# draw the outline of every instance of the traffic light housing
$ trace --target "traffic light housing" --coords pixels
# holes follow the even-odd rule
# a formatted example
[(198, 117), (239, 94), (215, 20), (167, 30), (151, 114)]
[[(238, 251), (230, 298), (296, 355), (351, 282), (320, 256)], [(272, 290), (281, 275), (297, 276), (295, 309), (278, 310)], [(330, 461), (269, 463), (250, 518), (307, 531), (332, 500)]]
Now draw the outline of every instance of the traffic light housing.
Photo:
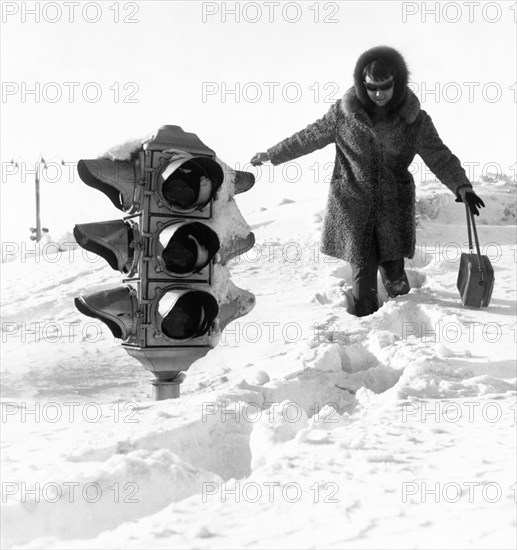
[(219, 342), (221, 332), (227, 324), (250, 311), (256, 302), (252, 293), (236, 287), (229, 279), (228, 260), (254, 247), (254, 235), (240, 213), (234, 200), (234, 195), (249, 190), (254, 184), (254, 174), (231, 170), (194, 134), (184, 132), (179, 126), (162, 126), (153, 139), (146, 142), (126, 160), (97, 159), (79, 161), (78, 166), (79, 177), (88, 185), (103, 192), (117, 208), (127, 214), (124, 219), (75, 225), (74, 236), (80, 246), (103, 257), (112, 268), (126, 275), (122, 285), (76, 298), (74, 303), (81, 313), (104, 322), (130, 355), (136, 358), (156, 376), (155, 393), (156, 397), (179, 395), (180, 372), (187, 370), (194, 361), (202, 357)]

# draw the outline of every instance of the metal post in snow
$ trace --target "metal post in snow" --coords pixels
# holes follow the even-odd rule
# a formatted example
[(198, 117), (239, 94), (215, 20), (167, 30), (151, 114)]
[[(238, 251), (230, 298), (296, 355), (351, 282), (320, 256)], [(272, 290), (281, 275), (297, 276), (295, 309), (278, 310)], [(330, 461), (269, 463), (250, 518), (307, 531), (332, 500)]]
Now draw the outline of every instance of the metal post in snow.
[(39, 242), (41, 239), (41, 232), (40, 209), (40, 185), (39, 170), (40, 166), (38, 162), (36, 167), (35, 178), (36, 207), (36, 242)]

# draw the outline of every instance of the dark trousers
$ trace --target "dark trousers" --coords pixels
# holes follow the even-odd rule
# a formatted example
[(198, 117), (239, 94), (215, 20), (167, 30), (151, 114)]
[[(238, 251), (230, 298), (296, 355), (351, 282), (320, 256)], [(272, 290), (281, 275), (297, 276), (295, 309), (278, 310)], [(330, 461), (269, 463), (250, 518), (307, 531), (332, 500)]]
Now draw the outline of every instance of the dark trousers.
[(377, 243), (374, 237), (366, 265), (361, 266), (351, 263), (353, 281), (352, 285), (353, 311), (349, 312), (359, 317), (369, 315), (377, 311), (379, 307), (377, 295), (377, 270), (380, 271), (382, 280), (389, 297), (394, 297), (408, 293), (410, 289), (409, 283), (404, 268), (404, 258), (379, 262), (378, 257)]

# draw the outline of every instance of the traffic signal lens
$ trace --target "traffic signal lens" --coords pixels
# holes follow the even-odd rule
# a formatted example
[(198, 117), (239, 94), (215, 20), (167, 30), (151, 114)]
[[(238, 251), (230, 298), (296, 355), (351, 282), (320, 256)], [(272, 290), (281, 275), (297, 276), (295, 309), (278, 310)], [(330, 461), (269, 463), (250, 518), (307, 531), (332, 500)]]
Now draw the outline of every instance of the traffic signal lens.
[(179, 290), (177, 291), (170, 291), (165, 294), (160, 301), (158, 306), (159, 322), (159, 327), (162, 333), (169, 338), (177, 340), (183, 340), (196, 337), (201, 336), (207, 333), (218, 312), (218, 307), (217, 302), (211, 294), (201, 291)]
[(220, 187), (224, 178), (223, 170), (217, 162), (207, 157), (198, 157), (190, 158), (180, 157), (172, 160), (158, 175), (158, 192), (169, 207), (187, 211), (202, 208), (208, 204)]
[(192, 208), (194, 206), (197, 199), (198, 193), (196, 182), (186, 174), (181, 173), (168, 178), (164, 184), (163, 193), (168, 202), (184, 209)]
[(220, 242), (216, 233), (206, 225), (199, 222), (191, 223), (175, 223), (166, 227), (160, 232), (156, 252), (157, 258), (162, 267), (171, 274), (182, 275), (193, 273), (199, 271), (209, 264), (220, 248)]
[(178, 300), (178, 302), (174, 308), (164, 319), (162, 323), (162, 329), (165, 335), (174, 339), (184, 339), (197, 334), (205, 319), (204, 309), (197, 299), (192, 296), (184, 296)]
[(197, 259), (197, 246), (193, 239), (188, 239), (180, 241), (173, 238), (169, 243), (162, 253), (162, 257), (164, 261), (166, 269), (174, 273), (182, 274), (191, 272), (195, 270)]
[(165, 179), (162, 186), (162, 192), (165, 199), (172, 205), (185, 209), (190, 209), (198, 206), (200, 201), (206, 204), (211, 196), (211, 182), (202, 167), (194, 161), (190, 160), (184, 163)]

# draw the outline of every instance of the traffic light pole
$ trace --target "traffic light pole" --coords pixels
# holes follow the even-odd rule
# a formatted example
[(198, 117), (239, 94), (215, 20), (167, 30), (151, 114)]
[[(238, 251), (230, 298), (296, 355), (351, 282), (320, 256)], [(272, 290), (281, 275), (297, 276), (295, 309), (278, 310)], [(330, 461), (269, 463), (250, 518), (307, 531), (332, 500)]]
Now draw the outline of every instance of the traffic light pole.
[(36, 165), (35, 180), (35, 186), (36, 208), (36, 242), (40, 242), (41, 238), (41, 230), (40, 207), (40, 187), (39, 168), (39, 164)]
[(182, 373), (178, 373), (176, 377), (172, 380), (167, 381), (159, 380), (160, 379), (151, 380), (152, 390), (152, 396), (154, 400), (161, 400), (180, 397), (180, 385), (184, 380), (186, 376)]

